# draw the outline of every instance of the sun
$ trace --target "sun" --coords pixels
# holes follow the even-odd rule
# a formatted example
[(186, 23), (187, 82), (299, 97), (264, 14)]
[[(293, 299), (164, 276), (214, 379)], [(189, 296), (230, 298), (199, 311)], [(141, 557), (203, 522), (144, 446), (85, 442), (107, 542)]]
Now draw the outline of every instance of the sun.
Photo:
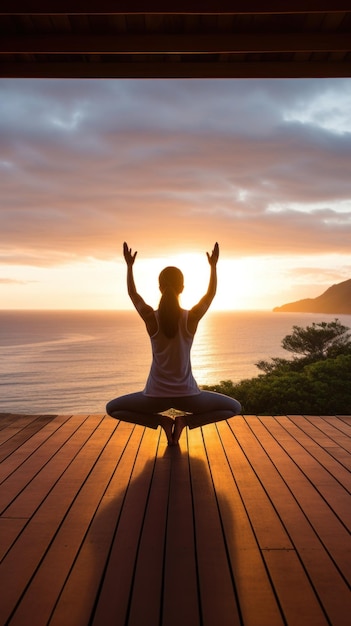
[(174, 256), (168, 264), (170, 265), (174, 265), (180, 269), (184, 276), (184, 290), (181, 296), (181, 304), (184, 308), (189, 309), (200, 300), (206, 292), (208, 287), (208, 282), (210, 274), (210, 268), (206, 254), (187, 253), (183, 253)]
[[(265, 281), (261, 274), (257, 260), (250, 258), (220, 258), (217, 267), (218, 282), (216, 295), (211, 306), (211, 310), (216, 311), (243, 310), (254, 308), (258, 292), (265, 289), (264, 285)], [(181, 305), (185, 308), (190, 308), (200, 300), (207, 290), (210, 273), (210, 268), (206, 254), (188, 253), (182, 253), (168, 259), (168, 265), (176, 265), (184, 273), (184, 291), (181, 297)]]
[(180, 302), (182, 307), (187, 309), (192, 307), (206, 292), (208, 284), (209, 274), (209, 266), (206, 255), (202, 255), (194, 253), (185, 253), (150, 259), (140, 260), (134, 264), (134, 272), (137, 289), (147, 303), (156, 309), (161, 295), (158, 286), (158, 277), (163, 268), (167, 266), (176, 266), (181, 270), (184, 276), (184, 288)]
[[(164, 267), (171, 265), (178, 267), (184, 275), (184, 289), (180, 301), (183, 308), (189, 309), (196, 304), (207, 291), (210, 272), (210, 268), (206, 254), (194, 253), (181, 253), (161, 258), (141, 260), (135, 264), (135, 276), (138, 289), (141, 294), (148, 303), (157, 308), (160, 297), (158, 286), (158, 275)], [(251, 266), (245, 263), (245, 259), (236, 259), (220, 258), (217, 266), (218, 280), (217, 293), (211, 306), (211, 310), (223, 311), (228, 310), (236, 310), (250, 308), (250, 302), (255, 291)]]
[[(190, 252), (172, 255), (166, 258), (150, 259), (140, 264), (138, 268), (140, 276), (137, 280), (142, 292), (149, 298), (151, 305), (156, 306), (160, 298), (160, 293), (158, 287), (158, 276), (161, 270), (168, 265), (174, 265), (182, 271), (184, 276), (184, 289), (180, 299), (181, 307), (189, 309), (197, 303), (207, 291), (210, 274), (210, 267), (206, 254), (194, 253)], [(211, 306), (211, 310), (223, 311), (246, 308), (252, 288), (251, 282), (248, 278), (248, 268), (244, 268), (242, 261), (235, 259), (220, 259), (217, 266), (218, 282), (216, 295)], [(137, 263), (134, 268), (137, 272)]]

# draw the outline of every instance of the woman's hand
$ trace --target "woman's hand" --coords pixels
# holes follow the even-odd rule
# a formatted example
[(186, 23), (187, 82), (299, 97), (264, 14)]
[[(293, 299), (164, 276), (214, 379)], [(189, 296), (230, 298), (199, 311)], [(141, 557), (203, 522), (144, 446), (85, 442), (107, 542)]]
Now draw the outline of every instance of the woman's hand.
[(208, 260), (209, 263), (211, 267), (215, 267), (218, 261), (219, 255), (219, 246), (217, 242), (216, 242), (212, 251), (211, 255), (207, 252), (206, 252)]
[(124, 242), (123, 247), (123, 251), (124, 257), (128, 267), (132, 267), (134, 263), (137, 253), (136, 251), (133, 255), (132, 253), (132, 249), (130, 248), (128, 248), (128, 246), (126, 242)]

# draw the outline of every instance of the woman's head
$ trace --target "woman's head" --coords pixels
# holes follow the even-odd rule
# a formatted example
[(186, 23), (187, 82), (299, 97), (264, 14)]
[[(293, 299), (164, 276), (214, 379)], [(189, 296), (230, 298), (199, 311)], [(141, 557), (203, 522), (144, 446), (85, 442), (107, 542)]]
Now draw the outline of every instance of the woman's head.
[(159, 275), (159, 285), (162, 296), (160, 300), (158, 312), (159, 312), (159, 319), (160, 327), (164, 334), (169, 338), (174, 337), (178, 331), (178, 323), (180, 315), (179, 295), (183, 291), (184, 285), (184, 280), (182, 272), (178, 268), (170, 266), (165, 268)]
[(167, 288), (171, 289), (178, 295), (183, 291), (184, 285), (184, 278), (182, 273), (177, 267), (169, 266), (162, 270), (159, 276), (159, 287), (162, 295)]

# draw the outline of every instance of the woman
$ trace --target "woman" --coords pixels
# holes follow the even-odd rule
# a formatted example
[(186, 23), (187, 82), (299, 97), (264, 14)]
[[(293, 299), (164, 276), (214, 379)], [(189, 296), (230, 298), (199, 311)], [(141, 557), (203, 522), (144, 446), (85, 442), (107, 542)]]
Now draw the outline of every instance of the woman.
[[(150, 427), (156, 429), (159, 425), (164, 429), (169, 445), (177, 445), (181, 434), (185, 426), (193, 428), (232, 417), (240, 412), (241, 406), (237, 400), (219, 393), (200, 390), (192, 374), (190, 352), (199, 321), (206, 313), (216, 293), (217, 281), (217, 273), (216, 268), (219, 255), (219, 247), (217, 242), (211, 254), (206, 253), (210, 267), (210, 277), (207, 292), (191, 310), (183, 310), (179, 304), (179, 297), (184, 287), (182, 271), (175, 267), (166, 267), (159, 276), (159, 287), (162, 294), (158, 310), (154, 311), (137, 292), (133, 274), (133, 267), (137, 253), (132, 251), (125, 242), (123, 248), (124, 256), (127, 266), (127, 283), (128, 293), (137, 311), (144, 321), (151, 341), (153, 360), (144, 391), (125, 395), (110, 401), (106, 407), (107, 413), (114, 418)], [(181, 412), (175, 419), (161, 413), (173, 408)]]

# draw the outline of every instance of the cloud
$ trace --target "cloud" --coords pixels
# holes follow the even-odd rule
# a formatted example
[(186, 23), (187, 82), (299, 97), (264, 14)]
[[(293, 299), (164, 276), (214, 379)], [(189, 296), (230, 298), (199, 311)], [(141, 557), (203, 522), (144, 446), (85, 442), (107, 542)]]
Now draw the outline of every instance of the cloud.
[(6, 285), (4, 286), (13, 285), (23, 285), (35, 282), (36, 281), (27, 281), (9, 278), (1, 278), (0, 276), (0, 285)]
[[(342, 80), (228, 81), (21, 81), (3, 80), (0, 107), (0, 180), (2, 191), (0, 203), (0, 261), (44, 265), (70, 262), (81, 257), (112, 258), (119, 254), (121, 241), (125, 239), (151, 256), (179, 249), (206, 249), (217, 238), (226, 254), (284, 254), (349, 252), (351, 225), (351, 133), (346, 130), (351, 108), (351, 80)], [(333, 106), (329, 125), (326, 110), (331, 101)]]
[(288, 273), (296, 281), (302, 284), (309, 284), (314, 283), (330, 286), (348, 279), (351, 274), (351, 265), (344, 265), (337, 269), (330, 268), (303, 266), (296, 268), (290, 269)]

